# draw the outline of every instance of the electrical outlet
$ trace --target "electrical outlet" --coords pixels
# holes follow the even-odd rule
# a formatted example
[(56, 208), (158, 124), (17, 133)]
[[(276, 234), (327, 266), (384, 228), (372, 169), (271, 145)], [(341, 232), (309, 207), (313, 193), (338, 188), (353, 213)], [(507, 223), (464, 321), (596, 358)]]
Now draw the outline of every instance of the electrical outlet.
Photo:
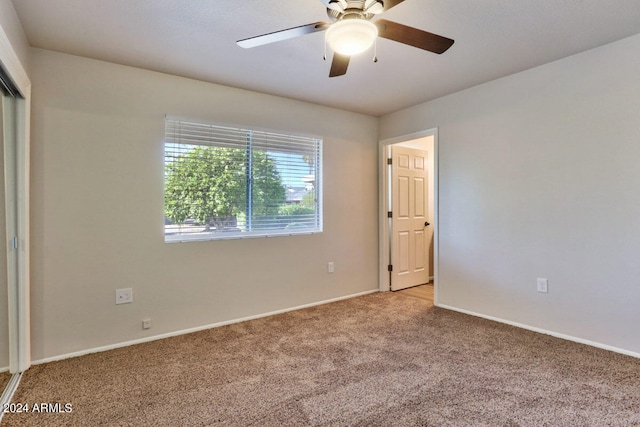
[(334, 262), (328, 262), (328, 267), (327, 265), (328, 273), (334, 273), (335, 269), (335, 267)]
[(152, 320), (150, 319), (143, 319), (142, 322), (142, 328), (145, 329), (150, 329), (152, 326)]
[(116, 289), (116, 305), (121, 304), (132, 303), (133, 301), (133, 293), (132, 288), (127, 288), (123, 289)]
[(537, 291), (541, 293), (548, 293), (548, 280), (545, 278), (537, 278)]

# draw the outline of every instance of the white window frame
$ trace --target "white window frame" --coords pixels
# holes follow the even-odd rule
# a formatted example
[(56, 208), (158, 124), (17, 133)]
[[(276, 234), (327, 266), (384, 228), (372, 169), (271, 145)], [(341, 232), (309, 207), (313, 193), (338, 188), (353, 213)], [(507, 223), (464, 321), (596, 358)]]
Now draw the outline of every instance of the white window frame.
[[(176, 243), (198, 241), (225, 240), (318, 234), (323, 232), (323, 188), (322, 159), (323, 139), (317, 136), (294, 134), (288, 132), (242, 127), (199, 120), (189, 119), (171, 116), (165, 116), (165, 131), (163, 163), (163, 170), (166, 171), (167, 157), (175, 154), (176, 146), (192, 146), (197, 147), (226, 146), (224, 142), (214, 139), (209, 140), (201, 135), (195, 138), (178, 134), (177, 126), (200, 127), (209, 129), (217, 136), (218, 132), (228, 132), (235, 134), (243, 133), (252, 137), (245, 139), (249, 151), (269, 151), (268, 137), (279, 139), (285, 138), (293, 141), (290, 150), (301, 150), (295, 142), (300, 141), (304, 144), (314, 144), (314, 177), (313, 188), (315, 200), (314, 226), (297, 229), (268, 229), (228, 231), (189, 231), (168, 233), (168, 226), (165, 221), (164, 230), (164, 243)], [(228, 145), (233, 148), (245, 148), (239, 144), (240, 138), (236, 138)], [(163, 195), (166, 196), (166, 177), (164, 177)], [(163, 215), (165, 205), (163, 197)], [(307, 149), (312, 145), (304, 145)], [(284, 150), (288, 149), (286, 144)], [(253, 148), (254, 143), (257, 148)]]

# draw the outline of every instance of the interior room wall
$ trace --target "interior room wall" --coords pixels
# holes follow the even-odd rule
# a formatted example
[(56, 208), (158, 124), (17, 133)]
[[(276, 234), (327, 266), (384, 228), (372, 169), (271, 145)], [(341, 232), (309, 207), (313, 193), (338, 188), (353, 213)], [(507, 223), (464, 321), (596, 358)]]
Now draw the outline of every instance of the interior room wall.
[[(32, 108), (32, 352), (35, 362), (70, 354), (336, 298), (377, 289), (377, 119), (288, 99), (67, 55), (34, 49), (31, 58), (33, 93)], [(167, 244), (163, 240), (163, 139), (165, 114), (241, 126), (323, 136), (324, 232), (316, 235)], [(134, 303), (115, 306), (115, 289), (133, 287)], [(143, 318), (153, 319), (153, 329), (141, 330)], [(335, 273), (327, 273), (327, 262), (335, 261)]]
[[(507, 321), (640, 356), (640, 311), (636, 308), (640, 299), (640, 263), (636, 262), (640, 251), (640, 147), (638, 118), (640, 111), (640, 55), (640, 35), (623, 40), (382, 117), (380, 123), (381, 140), (439, 127), (439, 304)], [(537, 293), (536, 278), (548, 278), (548, 294)]]
[[(11, 1), (5, 0), (0, 0), (0, 31), (2, 31), (16, 56), (17, 60), (28, 75), (30, 70), (29, 66), (30, 46), (19, 19)], [(0, 58), (0, 63), (9, 59), (7, 58)], [(5, 68), (9, 68), (5, 63)]]

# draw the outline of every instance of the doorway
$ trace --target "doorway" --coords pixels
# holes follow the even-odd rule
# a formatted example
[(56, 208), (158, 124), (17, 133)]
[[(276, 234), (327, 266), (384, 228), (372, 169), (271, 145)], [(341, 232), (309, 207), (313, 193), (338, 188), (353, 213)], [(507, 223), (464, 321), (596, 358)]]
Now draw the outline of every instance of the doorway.
[(422, 132), (380, 142), (381, 161), (379, 178), (380, 184), (380, 264), (379, 283), (381, 291), (397, 290), (430, 282), (434, 284), (434, 301), (437, 306), (437, 202), (437, 128)]

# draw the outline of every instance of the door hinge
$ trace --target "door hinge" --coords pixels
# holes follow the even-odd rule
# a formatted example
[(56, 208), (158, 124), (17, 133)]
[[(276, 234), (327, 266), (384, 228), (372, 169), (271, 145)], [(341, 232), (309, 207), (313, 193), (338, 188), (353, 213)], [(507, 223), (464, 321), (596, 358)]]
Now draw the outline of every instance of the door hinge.
[(392, 158), (388, 158), (387, 161), (387, 165), (392, 165)]
[(18, 248), (18, 239), (19, 238), (15, 237), (13, 239), (13, 248), (16, 249)]
[(393, 271), (393, 265), (388, 265), (388, 271), (391, 272)]
[(392, 218), (392, 211), (389, 211), (387, 216), (389, 217), (387, 218)]

